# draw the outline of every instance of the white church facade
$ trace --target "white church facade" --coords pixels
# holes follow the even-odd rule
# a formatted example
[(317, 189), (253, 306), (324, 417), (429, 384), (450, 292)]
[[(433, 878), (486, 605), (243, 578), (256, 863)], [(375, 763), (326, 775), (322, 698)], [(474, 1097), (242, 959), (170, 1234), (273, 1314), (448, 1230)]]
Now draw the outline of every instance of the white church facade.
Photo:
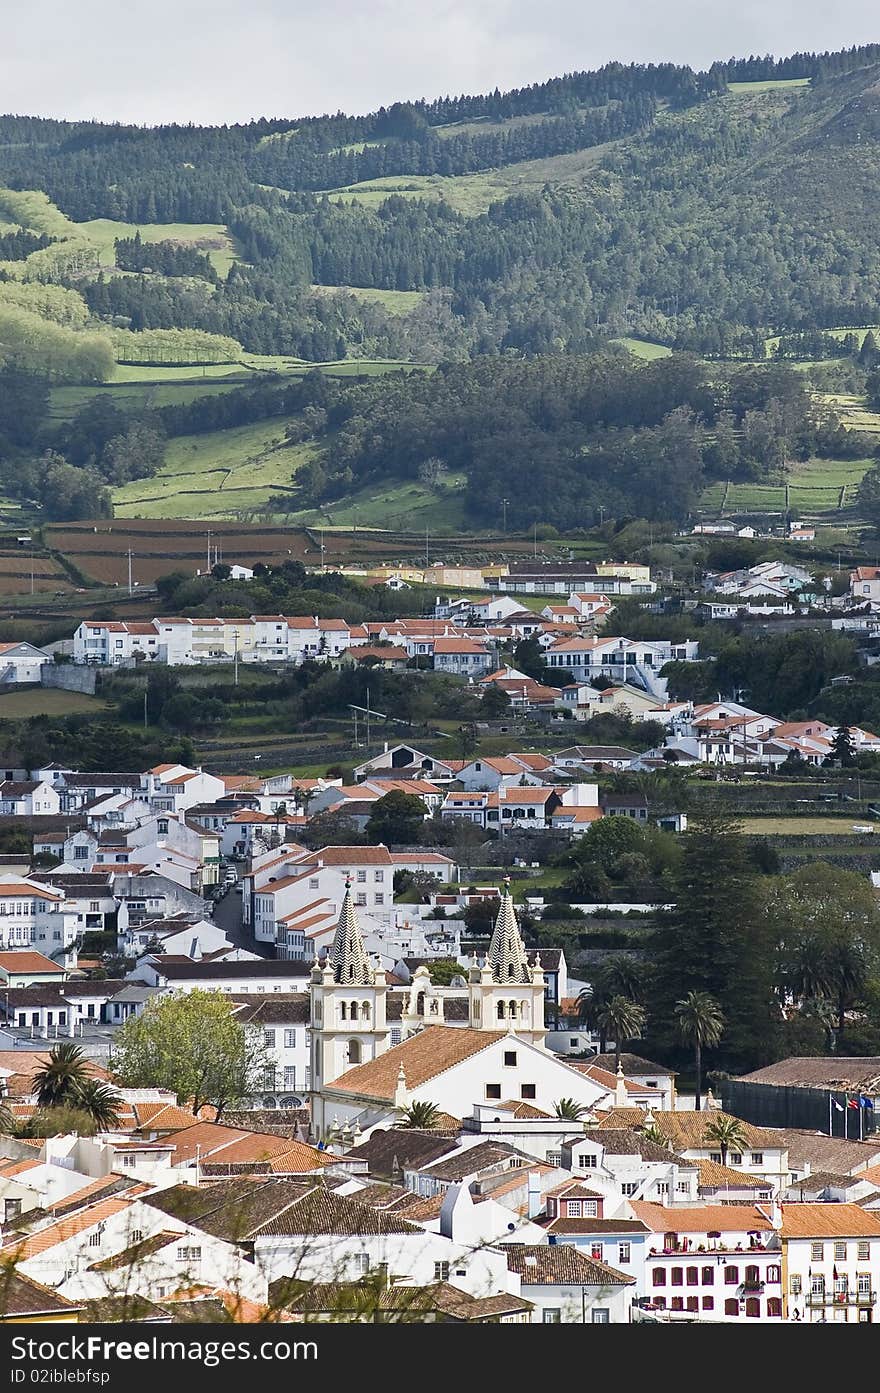
[(606, 1087), (569, 1066), (545, 1047), (545, 979), (538, 953), (530, 963), (520, 932), (508, 884), (505, 888), (485, 962), (472, 962), (468, 972), (468, 1027), (445, 1025), (443, 996), (433, 988), (426, 967), (416, 970), (401, 1019), (404, 1039), (392, 1047), (386, 1013), (388, 987), (384, 970), (369, 963), (348, 884), (334, 940), (323, 967), (316, 962), (311, 973), (312, 1132), (319, 1140), (344, 1127), (362, 1136), (373, 1128), (399, 1120), (399, 1111), (417, 1102), (429, 1102), (456, 1120), (471, 1114), (475, 1105), (525, 1103), (551, 1116), (560, 1098), (570, 1098), (587, 1110), (614, 1098)]

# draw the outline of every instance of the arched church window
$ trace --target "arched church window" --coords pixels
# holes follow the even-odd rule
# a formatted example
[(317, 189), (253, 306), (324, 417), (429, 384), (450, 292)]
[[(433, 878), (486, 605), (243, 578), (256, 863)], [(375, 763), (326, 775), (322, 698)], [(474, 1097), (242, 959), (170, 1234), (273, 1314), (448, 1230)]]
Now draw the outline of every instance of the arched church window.
[(358, 1040), (352, 1039), (348, 1045), (348, 1063), (355, 1066), (361, 1062), (361, 1045)]

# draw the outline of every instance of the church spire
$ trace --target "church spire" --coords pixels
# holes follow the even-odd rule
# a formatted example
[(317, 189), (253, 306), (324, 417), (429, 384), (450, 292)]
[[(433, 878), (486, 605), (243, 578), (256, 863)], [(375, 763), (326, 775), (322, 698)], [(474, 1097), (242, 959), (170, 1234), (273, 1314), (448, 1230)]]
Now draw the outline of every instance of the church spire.
[(510, 890), (510, 880), (506, 877), (499, 911), (495, 923), (493, 934), (488, 953), (488, 963), (491, 969), (492, 980), (497, 983), (527, 983), (531, 981), (531, 974), (526, 955), (526, 951), (521, 937)]
[(327, 959), (333, 970), (334, 979), (337, 983), (346, 984), (365, 985), (371, 983), (372, 975), (356, 914), (351, 891), (351, 880), (346, 878), (345, 893), (333, 942)]

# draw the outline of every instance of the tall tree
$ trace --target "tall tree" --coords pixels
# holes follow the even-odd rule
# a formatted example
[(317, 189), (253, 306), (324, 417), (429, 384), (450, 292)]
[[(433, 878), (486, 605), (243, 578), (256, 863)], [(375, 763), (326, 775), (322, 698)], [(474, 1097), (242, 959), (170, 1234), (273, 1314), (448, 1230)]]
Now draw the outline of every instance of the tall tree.
[(851, 728), (845, 724), (841, 724), (837, 730), (832, 745), (834, 759), (842, 768), (851, 767), (855, 764), (855, 748)]
[(679, 1040), (675, 1004), (692, 992), (708, 993), (717, 1003), (726, 1023), (721, 1055), (725, 1067), (736, 1070), (752, 1068), (772, 1057), (774, 1036), (778, 1018), (773, 989), (774, 956), (771, 929), (764, 912), (760, 883), (738, 824), (714, 810), (694, 820), (683, 838), (684, 850), (681, 864), (673, 875), (671, 897), (676, 907), (662, 915), (652, 945), (651, 1035), (661, 1048), (674, 1049)]
[(693, 1046), (695, 1062), (695, 1110), (701, 1111), (701, 1082), (702, 1050), (704, 1046), (712, 1047), (718, 1044), (722, 1034), (724, 1022), (718, 1003), (706, 992), (690, 991), (686, 997), (676, 1003), (675, 1011), (679, 1033), (683, 1041)]
[(258, 1035), (246, 1029), (236, 1017), (234, 1006), (222, 993), (198, 990), (149, 1003), (143, 1014), (124, 1023), (114, 1042), (113, 1069), (121, 1083), (137, 1086), (158, 1086), (174, 1090), (181, 1105), (190, 1106), (195, 1116), (206, 1103), (212, 1103), (218, 1111), (242, 1101), (259, 1088), (266, 1065), (265, 1050)]
[(598, 1018), (607, 1035), (613, 1035), (615, 1048), (615, 1071), (619, 1070), (620, 1060), (624, 1045), (631, 1039), (640, 1038), (644, 1029), (646, 1013), (642, 1007), (623, 996), (619, 995), (610, 998), (599, 1009)]

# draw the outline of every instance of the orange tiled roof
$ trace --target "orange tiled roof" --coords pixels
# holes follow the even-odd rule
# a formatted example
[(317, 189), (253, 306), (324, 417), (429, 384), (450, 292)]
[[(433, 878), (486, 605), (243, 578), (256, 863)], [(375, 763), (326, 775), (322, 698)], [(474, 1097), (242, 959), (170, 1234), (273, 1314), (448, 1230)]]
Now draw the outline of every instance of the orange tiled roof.
[(24, 1261), (68, 1240), (125, 1210), (131, 1205), (128, 1199), (110, 1198), (72, 1216), (55, 1223), (23, 1240), (13, 1241), (4, 1247), (3, 1252), (15, 1256), (16, 1261)]

